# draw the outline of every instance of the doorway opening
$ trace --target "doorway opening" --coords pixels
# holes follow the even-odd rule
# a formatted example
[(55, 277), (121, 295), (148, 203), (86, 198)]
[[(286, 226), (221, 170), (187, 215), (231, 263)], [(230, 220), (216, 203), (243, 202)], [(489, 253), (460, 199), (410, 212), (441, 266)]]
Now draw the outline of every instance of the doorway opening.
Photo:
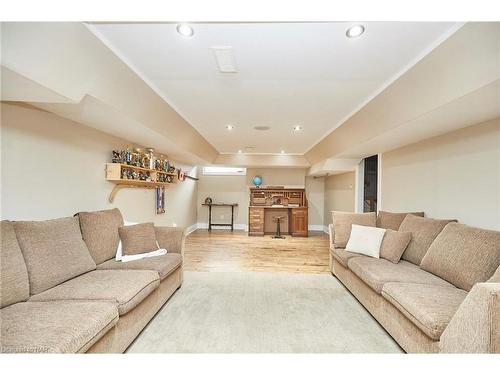
[(375, 155), (364, 159), (364, 178), (363, 201), (363, 212), (377, 212), (378, 181), (378, 155)]

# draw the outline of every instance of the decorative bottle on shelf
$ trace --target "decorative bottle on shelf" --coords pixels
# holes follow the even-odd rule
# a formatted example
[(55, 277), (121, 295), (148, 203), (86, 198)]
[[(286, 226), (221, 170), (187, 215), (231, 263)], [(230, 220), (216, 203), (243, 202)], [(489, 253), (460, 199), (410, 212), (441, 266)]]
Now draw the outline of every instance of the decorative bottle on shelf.
[(129, 165), (133, 164), (132, 163), (132, 150), (131, 150), (128, 145), (125, 151), (125, 163)]
[(138, 167), (142, 167), (142, 150), (139, 148), (135, 148), (134, 150), (133, 157), (134, 161), (134, 165)]
[(155, 163), (154, 148), (147, 148), (146, 151), (148, 152), (149, 160), (149, 165), (146, 167), (150, 169), (155, 169)]

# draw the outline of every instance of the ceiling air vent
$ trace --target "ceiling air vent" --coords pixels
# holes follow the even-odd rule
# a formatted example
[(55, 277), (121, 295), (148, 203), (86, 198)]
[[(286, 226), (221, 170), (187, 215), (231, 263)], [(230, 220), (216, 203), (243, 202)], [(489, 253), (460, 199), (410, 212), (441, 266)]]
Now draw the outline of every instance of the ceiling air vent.
[(236, 73), (237, 71), (233, 48), (230, 46), (222, 46), (220, 47), (211, 47), (212, 50), (216, 59), (217, 64), (220, 72), (223, 73)]
[(265, 131), (270, 130), (270, 127), (268, 126), (254, 126), (254, 129), (260, 131)]

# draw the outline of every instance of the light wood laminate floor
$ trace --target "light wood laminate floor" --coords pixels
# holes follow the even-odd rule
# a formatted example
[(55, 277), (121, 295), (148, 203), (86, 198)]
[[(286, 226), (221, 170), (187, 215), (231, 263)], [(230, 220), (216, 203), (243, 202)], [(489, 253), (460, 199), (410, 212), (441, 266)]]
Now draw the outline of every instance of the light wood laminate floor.
[(317, 273), (329, 273), (329, 253), (328, 236), (323, 233), (310, 233), (309, 237), (305, 238), (286, 236), (286, 239), (274, 239), (269, 235), (262, 237), (249, 237), (245, 231), (233, 231), (235, 232), (216, 230), (209, 232), (205, 230), (197, 230), (186, 237), (184, 260), (184, 271), (208, 271), (231, 272), (255, 271), (266, 272)]

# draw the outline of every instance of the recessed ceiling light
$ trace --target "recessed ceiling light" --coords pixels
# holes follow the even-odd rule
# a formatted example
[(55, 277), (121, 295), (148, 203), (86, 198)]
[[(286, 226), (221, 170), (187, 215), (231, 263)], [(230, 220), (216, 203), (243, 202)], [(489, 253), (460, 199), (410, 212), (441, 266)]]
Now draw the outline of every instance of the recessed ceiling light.
[(186, 24), (178, 24), (176, 28), (178, 33), (183, 36), (186, 37), (191, 37), (194, 35), (194, 31), (192, 27)]
[(241, 148), (240, 150), (239, 148), (238, 153), (241, 154), (242, 152)]
[(293, 127), (293, 131), (297, 132), (302, 130), (302, 126), (298, 125), (297, 125)]
[(229, 131), (234, 129), (234, 126), (230, 124), (226, 125), (226, 130), (230, 130)]
[(354, 25), (347, 29), (346, 34), (347, 37), (350, 38), (355, 38), (360, 36), (364, 33), (365, 29), (363, 25)]

